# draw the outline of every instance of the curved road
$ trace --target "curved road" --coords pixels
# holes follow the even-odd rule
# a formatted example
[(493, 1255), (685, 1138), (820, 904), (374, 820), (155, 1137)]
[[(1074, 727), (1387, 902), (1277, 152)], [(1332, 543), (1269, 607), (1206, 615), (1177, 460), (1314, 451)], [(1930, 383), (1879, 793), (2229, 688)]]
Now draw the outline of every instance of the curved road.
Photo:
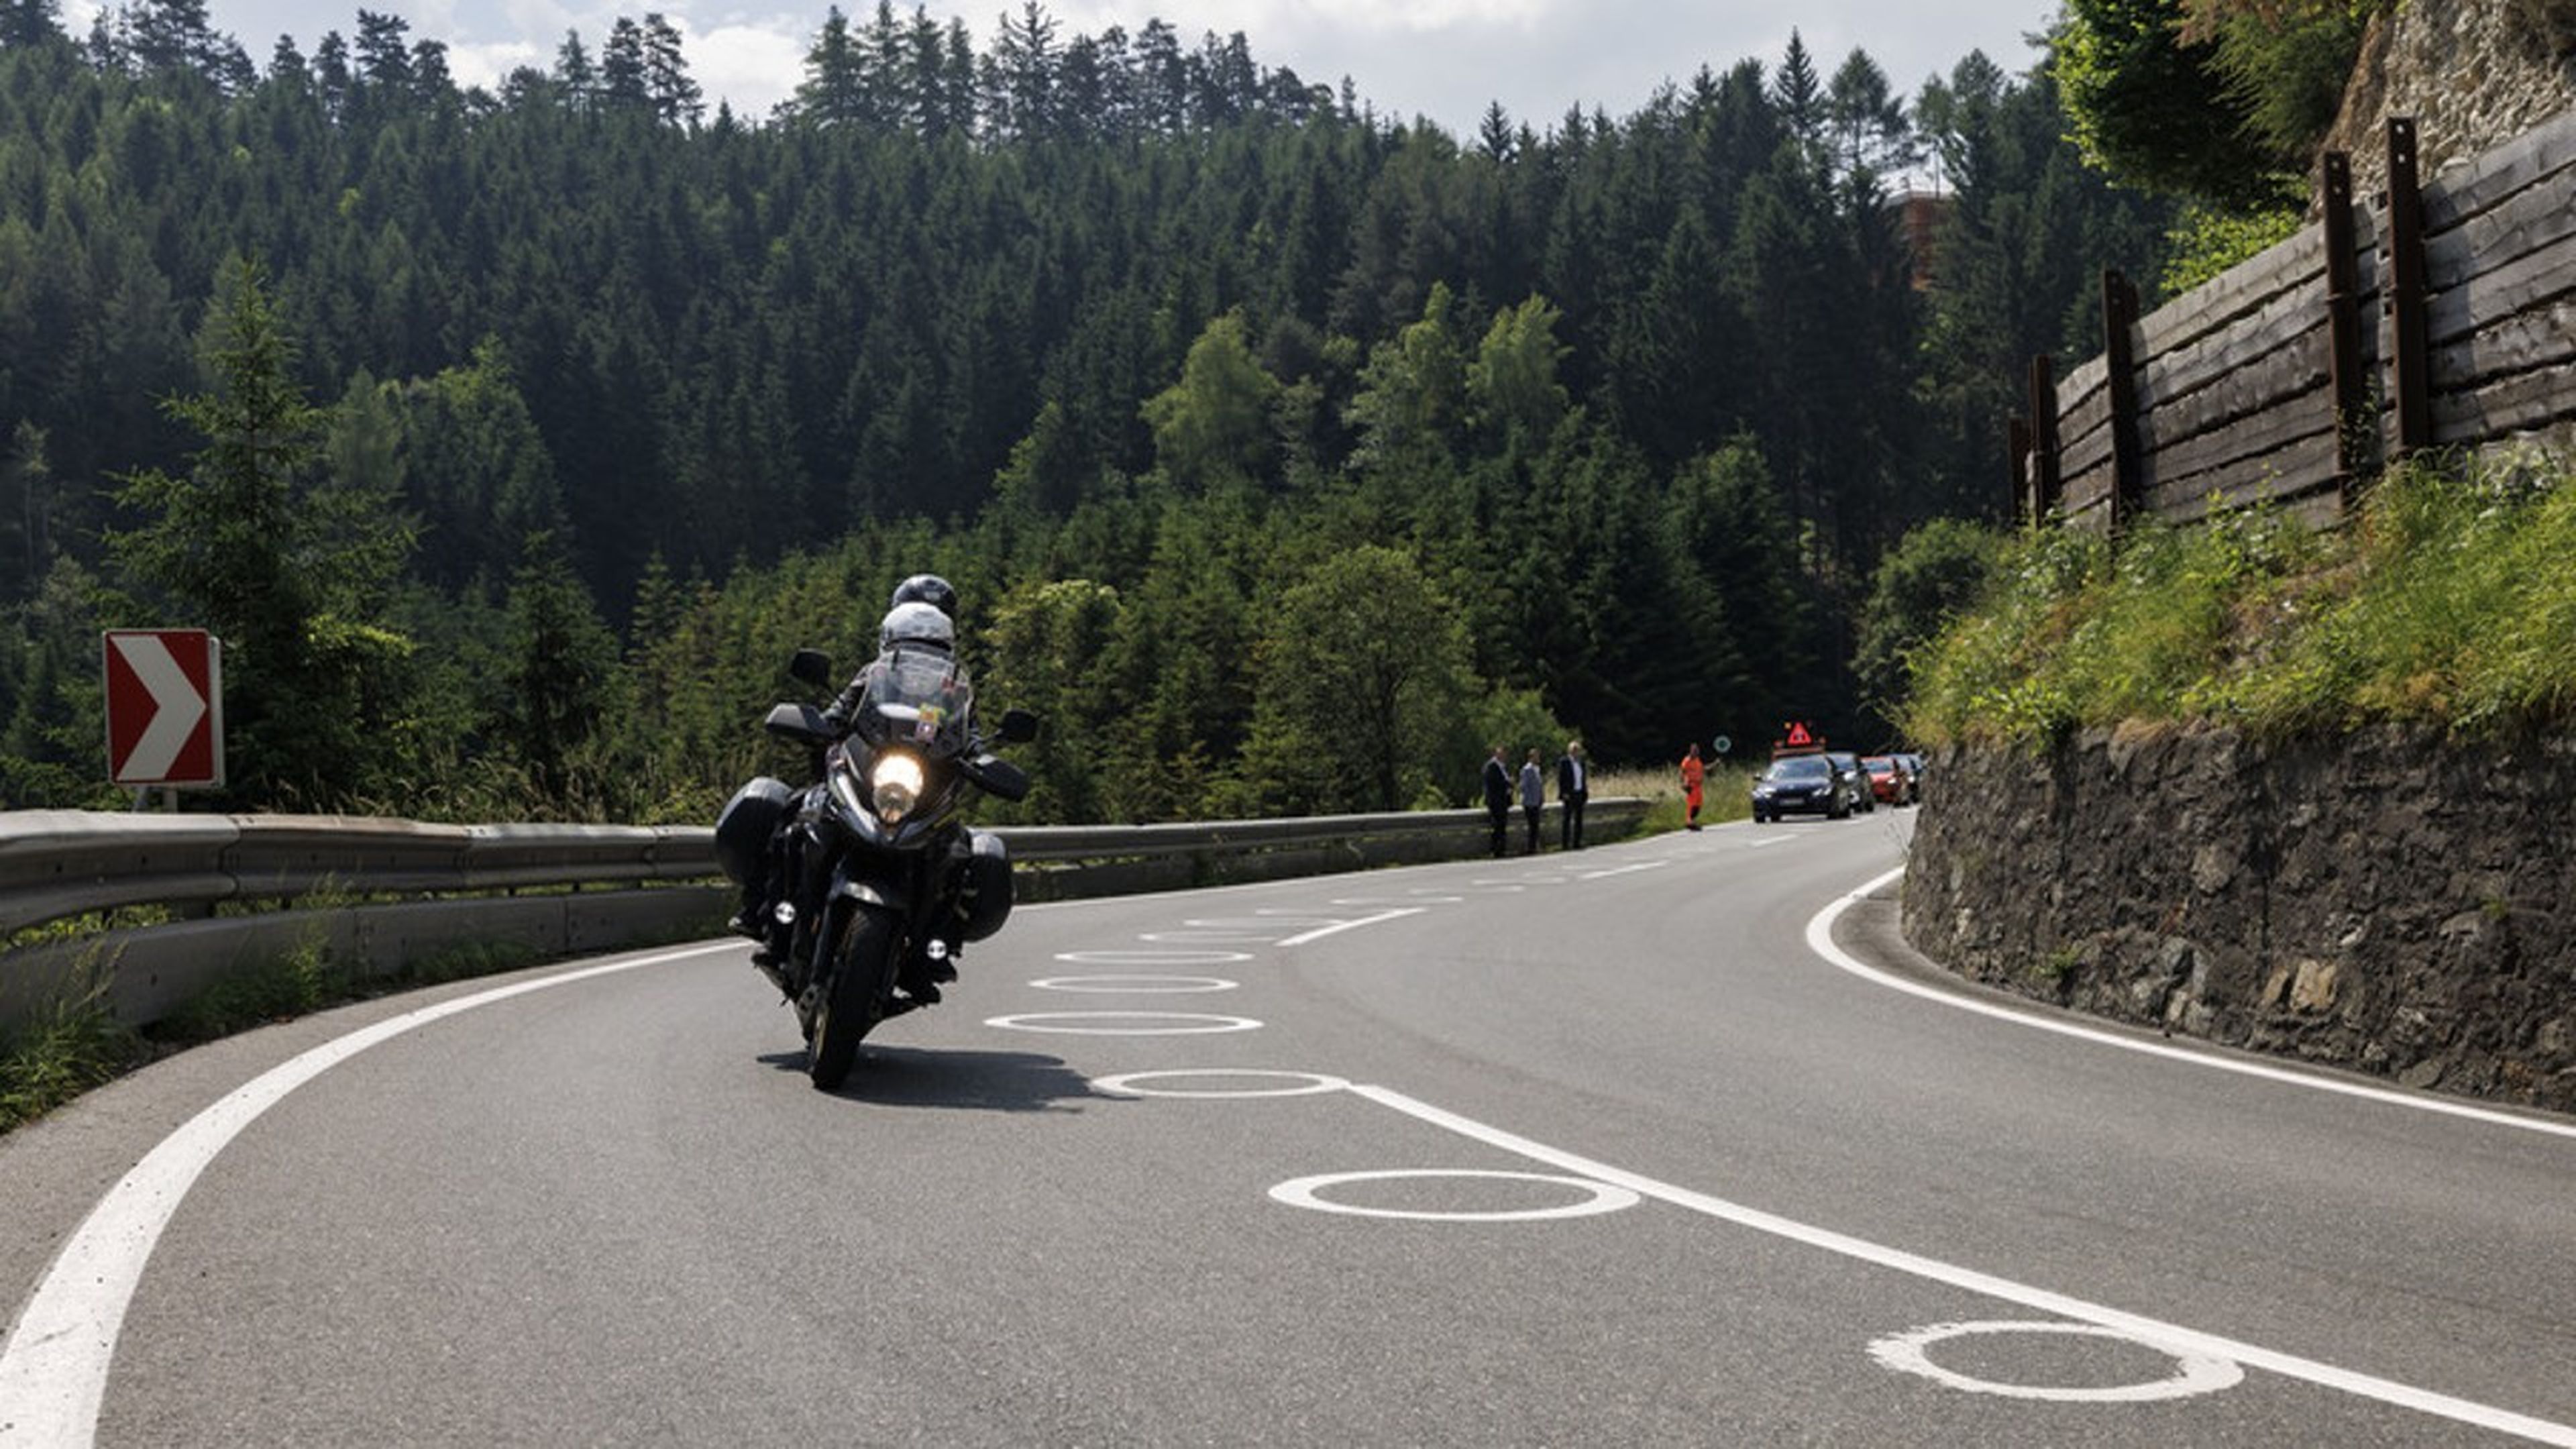
[(170, 1058), (0, 1143), (0, 1295), (15, 1315), (0, 1367), (0, 1444), (915, 1443), (946, 1445), (2576, 1443), (2576, 1123), (2486, 1110), (2092, 1029), (1906, 977), (1884, 924), (1910, 816), (1730, 827), (1579, 852), (1029, 909), (969, 955), (947, 1005), (883, 1027), (845, 1093), (810, 1090), (790, 1017), (729, 942), (521, 973), (329, 1012)]

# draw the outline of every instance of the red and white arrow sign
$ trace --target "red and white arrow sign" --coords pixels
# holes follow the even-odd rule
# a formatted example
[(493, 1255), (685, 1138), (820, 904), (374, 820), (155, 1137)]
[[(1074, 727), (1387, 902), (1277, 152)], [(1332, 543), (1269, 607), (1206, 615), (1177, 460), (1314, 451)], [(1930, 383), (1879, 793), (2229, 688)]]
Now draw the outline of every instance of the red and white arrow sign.
[(223, 784), (220, 642), (204, 630), (116, 630), (105, 633), (103, 646), (107, 708), (108, 755), (112, 782), (121, 786), (211, 786)]

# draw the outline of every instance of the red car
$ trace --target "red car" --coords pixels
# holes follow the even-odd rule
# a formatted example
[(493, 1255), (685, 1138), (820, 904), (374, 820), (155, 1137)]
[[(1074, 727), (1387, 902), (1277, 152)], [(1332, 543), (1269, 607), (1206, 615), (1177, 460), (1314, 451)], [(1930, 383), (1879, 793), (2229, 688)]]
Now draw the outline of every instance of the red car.
[(1914, 775), (1895, 756), (1865, 756), (1861, 762), (1868, 777), (1875, 800), (1895, 806), (1918, 803), (1919, 791)]

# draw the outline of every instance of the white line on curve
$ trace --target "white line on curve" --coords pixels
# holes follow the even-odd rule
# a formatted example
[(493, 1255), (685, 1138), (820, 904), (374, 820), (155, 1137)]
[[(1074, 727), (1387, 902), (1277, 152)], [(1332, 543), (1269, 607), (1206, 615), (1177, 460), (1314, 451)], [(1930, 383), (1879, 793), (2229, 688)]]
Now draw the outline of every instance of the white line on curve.
[(2234, 1059), (2049, 1018), (1900, 977), (1861, 962), (1832, 941), (1832, 926), (1849, 907), (1904, 873), (1901, 866), (1867, 882), (1834, 901), (1810, 921), (1806, 931), (1807, 945), (1828, 963), (1871, 982), (1944, 1005), (2036, 1029), (2215, 1070), (2516, 1129), (2576, 1139), (2576, 1125), (2511, 1114), (2470, 1104), (2318, 1076), (2252, 1061)]
[(2076, 1321), (2094, 1324), (2180, 1354), (2219, 1358), (2397, 1406), (2554, 1445), (2576, 1446), (2576, 1428), (2193, 1330), (1845, 1235), (1666, 1183), (1524, 1138), (1375, 1085), (1354, 1084), (1349, 1091), (1417, 1119), (1510, 1153), (1692, 1211), (1815, 1248)]
[(1281, 940), (1276, 943), (1280, 947), (1297, 946), (1341, 932), (1421, 913), (1423, 908), (1411, 907), (1389, 910), (1365, 917), (1342, 921)]
[(61, 1250), (0, 1350), (0, 1399), (8, 1419), (0, 1428), (0, 1449), (65, 1449), (92, 1444), (120, 1326), (157, 1240), (200, 1175), (219, 1153), (257, 1118), (300, 1086), (361, 1051), (440, 1019), (523, 994), (719, 951), (739, 951), (741, 942), (718, 942), (590, 967), (464, 996), (395, 1016), (305, 1051), (220, 1098), (161, 1142), (107, 1192)]

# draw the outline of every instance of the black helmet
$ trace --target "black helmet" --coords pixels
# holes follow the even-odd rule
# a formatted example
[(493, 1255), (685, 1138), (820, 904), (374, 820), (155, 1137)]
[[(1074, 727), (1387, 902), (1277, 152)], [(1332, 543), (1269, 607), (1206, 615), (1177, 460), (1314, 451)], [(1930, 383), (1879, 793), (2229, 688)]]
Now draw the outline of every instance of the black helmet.
[(895, 587), (888, 608), (896, 608), (908, 603), (926, 603), (953, 619), (958, 613), (958, 597), (955, 589), (942, 577), (927, 573), (911, 576)]

